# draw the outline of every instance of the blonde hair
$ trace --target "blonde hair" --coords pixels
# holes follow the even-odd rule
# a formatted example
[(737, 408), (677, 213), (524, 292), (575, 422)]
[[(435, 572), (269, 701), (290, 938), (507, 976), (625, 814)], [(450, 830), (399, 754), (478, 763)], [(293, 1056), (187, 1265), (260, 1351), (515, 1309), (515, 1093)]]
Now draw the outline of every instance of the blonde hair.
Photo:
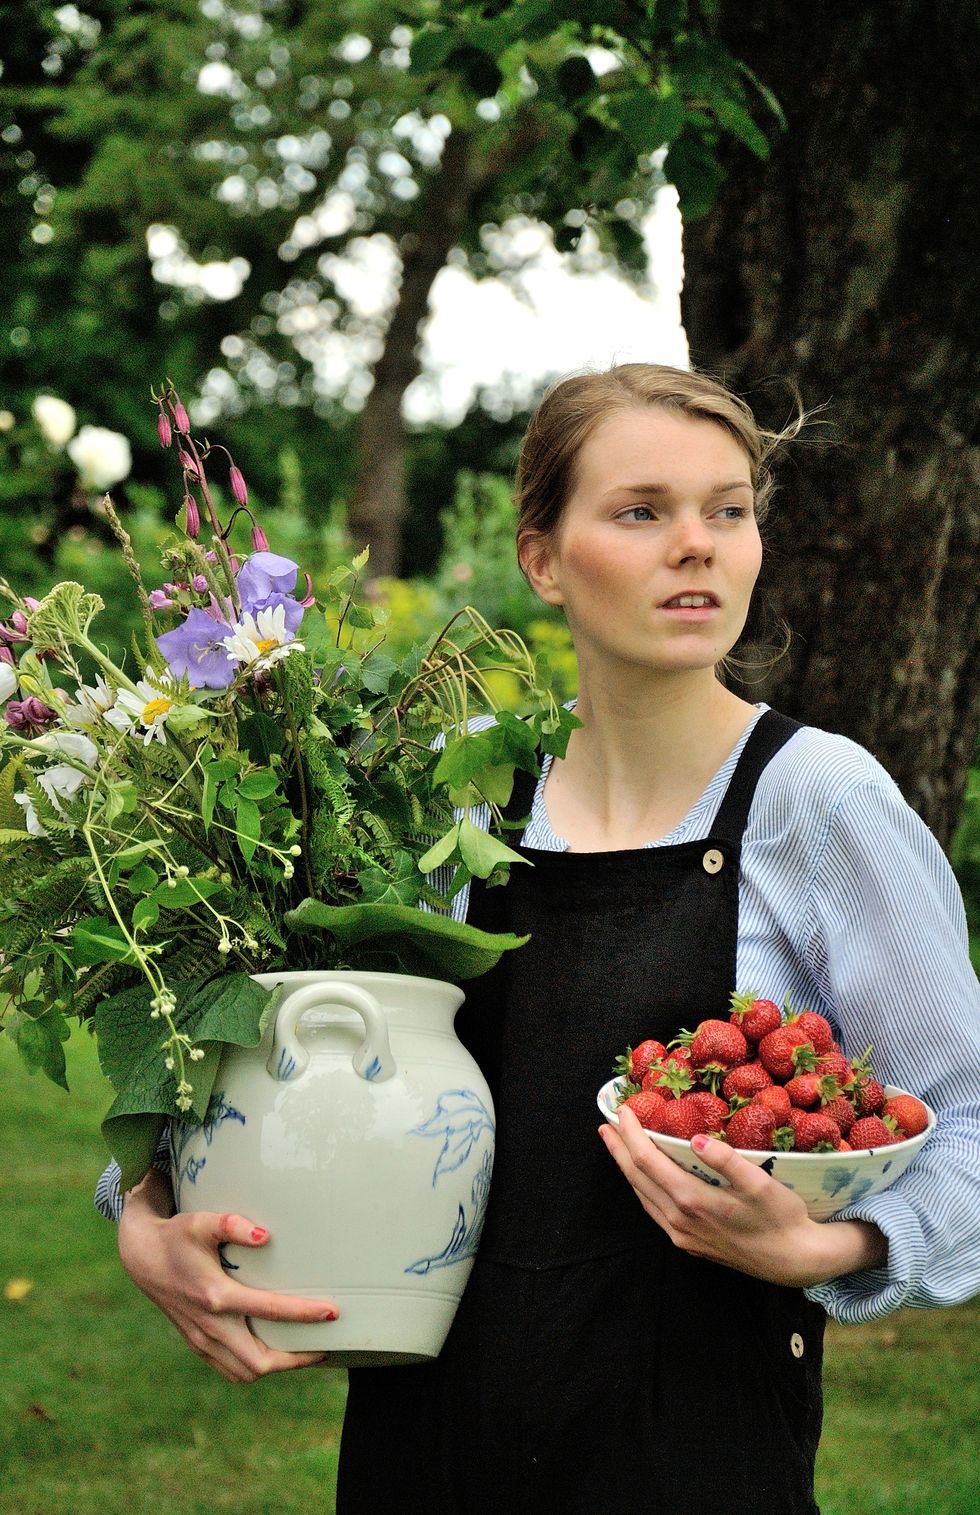
[(587, 372), (558, 381), (547, 390), (533, 415), (522, 442), (515, 478), (518, 552), (529, 540), (549, 536), (557, 527), (566, 504), (575, 487), (578, 458), (586, 441), (604, 421), (624, 411), (649, 406), (720, 425), (733, 437), (749, 461), (757, 519), (763, 520), (774, 486), (767, 462), (779, 445), (797, 434), (806, 420), (801, 409), (793, 423), (778, 434), (760, 428), (748, 404), (708, 374), (655, 364), (627, 363), (600, 372)]

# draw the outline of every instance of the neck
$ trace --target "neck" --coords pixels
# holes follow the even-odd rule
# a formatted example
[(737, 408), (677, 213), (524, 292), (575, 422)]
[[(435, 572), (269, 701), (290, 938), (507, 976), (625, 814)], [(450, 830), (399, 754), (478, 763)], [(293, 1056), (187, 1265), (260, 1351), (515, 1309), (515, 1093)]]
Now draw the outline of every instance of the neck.
[(711, 669), (620, 680), (594, 677), (583, 667), (576, 714), (584, 725), (573, 732), (564, 762), (554, 763), (545, 794), (553, 828), (573, 845), (588, 848), (637, 846), (665, 835), (683, 819), (744, 732), (756, 708), (722, 687)]

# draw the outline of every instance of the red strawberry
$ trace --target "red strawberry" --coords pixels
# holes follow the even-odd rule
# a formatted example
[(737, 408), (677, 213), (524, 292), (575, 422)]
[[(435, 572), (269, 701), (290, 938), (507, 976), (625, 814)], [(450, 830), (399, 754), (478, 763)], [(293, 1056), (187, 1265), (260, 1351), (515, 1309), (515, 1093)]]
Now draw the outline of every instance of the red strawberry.
[(764, 1087), (772, 1086), (772, 1077), (760, 1062), (754, 1061), (739, 1066), (731, 1071), (724, 1080), (722, 1087), (724, 1098), (730, 1101), (737, 1096), (745, 1098), (749, 1098)]
[(784, 1086), (793, 1104), (803, 1108), (812, 1108), (825, 1103), (839, 1095), (840, 1091), (839, 1085), (833, 1077), (814, 1072), (799, 1075), (789, 1080)]
[(644, 1075), (647, 1071), (651, 1063), (663, 1058), (666, 1052), (665, 1044), (653, 1039), (646, 1039), (635, 1048), (631, 1050), (630, 1059), (630, 1077), (633, 1082), (641, 1083)]
[(890, 1118), (894, 1121), (897, 1128), (907, 1139), (919, 1134), (927, 1128), (929, 1119), (929, 1112), (923, 1103), (910, 1094), (900, 1094), (887, 1099), (883, 1107), (882, 1114), (885, 1119)]
[(830, 1116), (836, 1123), (843, 1137), (848, 1135), (856, 1120), (856, 1113), (850, 1101), (841, 1094), (830, 1100), (821, 1107), (821, 1113)]
[(728, 1117), (729, 1111), (728, 1106), (725, 1100), (706, 1090), (701, 1090), (683, 1095), (683, 1101), (689, 1104), (695, 1103), (706, 1123), (705, 1130), (711, 1132), (721, 1130), (722, 1122)]
[(757, 1092), (751, 1099), (752, 1105), (759, 1105), (771, 1111), (779, 1125), (785, 1124), (790, 1120), (791, 1102), (784, 1086), (774, 1084)]
[(732, 1008), (731, 1023), (738, 1026), (750, 1043), (758, 1043), (762, 1037), (778, 1027), (781, 1023), (782, 1017), (779, 1007), (771, 1000), (759, 998), (750, 993), (733, 994), (731, 1000)]
[(849, 1141), (842, 1137), (839, 1150), (842, 1151), (849, 1151), (853, 1150)]
[(750, 1150), (771, 1150), (773, 1135), (776, 1128), (776, 1116), (762, 1105), (750, 1104), (736, 1111), (729, 1120), (726, 1129), (726, 1139), (732, 1147)]
[(696, 1101), (692, 1102), (691, 1097), (684, 1097), (680, 1099), (668, 1101), (661, 1127), (663, 1134), (689, 1140), (694, 1134), (707, 1134), (717, 1126), (707, 1119)]
[(819, 1112), (803, 1112), (798, 1121), (793, 1122), (795, 1134), (795, 1150), (803, 1152), (839, 1150), (841, 1139), (839, 1128), (831, 1118)]
[(660, 1093), (665, 1097), (679, 1098), (684, 1093), (693, 1090), (695, 1083), (695, 1072), (687, 1061), (673, 1058), (669, 1053), (662, 1063), (653, 1064), (644, 1079), (643, 1088), (648, 1088)]
[(804, 1010), (788, 1018), (787, 1024), (794, 1024), (806, 1032), (806, 1039), (811, 1043), (818, 1054), (825, 1054), (830, 1052), (834, 1045), (833, 1028), (824, 1016), (808, 1010)]
[(699, 1024), (693, 1033), (682, 1031), (678, 1044), (690, 1046), (691, 1065), (700, 1070), (728, 1070), (746, 1061), (748, 1054), (748, 1045), (742, 1032), (729, 1022), (716, 1019), (706, 1019)]
[(883, 1108), (885, 1101), (884, 1089), (880, 1082), (866, 1075), (858, 1074), (847, 1087), (856, 1109), (861, 1116), (877, 1115)]
[(630, 1108), (644, 1128), (657, 1131), (661, 1129), (663, 1114), (667, 1107), (667, 1101), (658, 1093), (649, 1091), (638, 1093), (628, 1097), (620, 1108), (624, 1106)]
[(818, 1056), (814, 1071), (821, 1074), (835, 1077), (842, 1087), (854, 1077), (854, 1066), (841, 1050), (835, 1046), (830, 1051)]
[(872, 1115), (856, 1120), (847, 1138), (853, 1150), (860, 1150), (890, 1145), (901, 1139), (877, 1116)]
[(763, 1037), (758, 1046), (760, 1060), (775, 1080), (785, 1081), (799, 1073), (812, 1070), (816, 1056), (804, 1030), (795, 1024), (787, 1024), (777, 1028)]

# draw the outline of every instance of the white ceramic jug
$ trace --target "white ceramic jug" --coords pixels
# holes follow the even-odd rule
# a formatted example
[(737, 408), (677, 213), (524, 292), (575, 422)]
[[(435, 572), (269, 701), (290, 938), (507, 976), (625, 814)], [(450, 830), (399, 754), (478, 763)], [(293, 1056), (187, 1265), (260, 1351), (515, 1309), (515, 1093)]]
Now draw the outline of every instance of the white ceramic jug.
[(409, 975), (344, 971), (255, 975), (262, 987), (283, 986), (283, 995), (257, 1048), (225, 1048), (204, 1124), (175, 1126), (172, 1144), (174, 1188), (179, 1209), (240, 1213), (270, 1230), (270, 1240), (260, 1249), (226, 1246), (225, 1266), (247, 1285), (337, 1302), (341, 1313), (336, 1322), (309, 1325), (255, 1320), (249, 1323), (262, 1341), (278, 1349), (331, 1351), (346, 1366), (421, 1361), (438, 1355), (470, 1273), (485, 1213), (494, 1151), (494, 1119), (489, 1089), (476, 1063), (453, 1033), (453, 1020), (465, 995), (453, 984)]

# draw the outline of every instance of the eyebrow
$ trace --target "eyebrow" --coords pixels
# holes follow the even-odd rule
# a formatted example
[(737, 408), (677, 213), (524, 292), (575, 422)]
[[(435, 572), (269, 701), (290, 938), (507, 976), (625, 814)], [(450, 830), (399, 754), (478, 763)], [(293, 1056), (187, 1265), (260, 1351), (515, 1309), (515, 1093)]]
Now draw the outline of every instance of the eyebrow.
[[(649, 484), (618, 485), (607, 492), (607, 497), (619, 493), (646, 494), (663, 497), (668, 495), (672, 492), (669, 487), (661, 483), (647, 483)], [(753, 486), (749, 480), (739, 479), (726, 482), (713, 486), (709, 493), (713, 495), (725, 493), (735, 489), (747, 489), (752, 490)]]

